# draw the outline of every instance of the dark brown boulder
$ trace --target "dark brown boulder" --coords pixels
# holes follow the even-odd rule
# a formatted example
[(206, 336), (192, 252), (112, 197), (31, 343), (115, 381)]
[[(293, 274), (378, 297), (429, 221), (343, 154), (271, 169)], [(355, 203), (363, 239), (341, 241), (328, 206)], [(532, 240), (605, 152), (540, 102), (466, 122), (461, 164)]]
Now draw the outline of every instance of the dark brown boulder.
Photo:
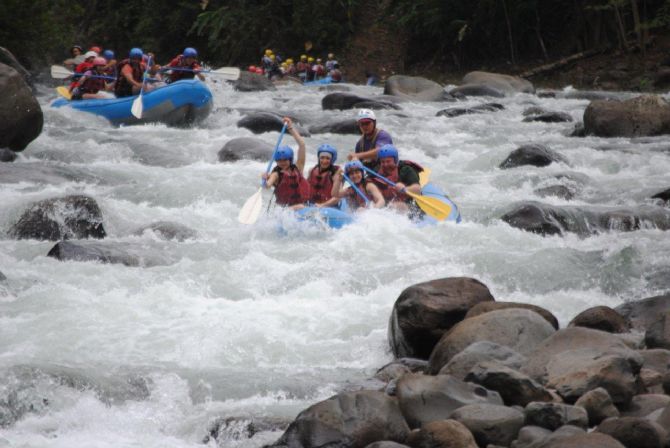
[(494, 300), (488, 288), (482, 283), (475, 279), (463, 277), (452, 277), (416, 284), (405, 289), (395, 302), (389, 323), (388, 332), (388, 338), (391, 349), (396, 357), (414, 357), (427, 359), (443, 334), (463, 319), (469, 309), (478, 303)]
[(39, 136), (43, 127), (43, 114), (39, 104), (33, 95), (31, 89), (20, 74), (10, 66), (0, 63), (0, 90), (3, 95), (3, 100), (0, 104), (0, 148), (7, 148), (15, 152), (23, 151), (29, 143)]
[(608, 392), (603, 388), (596, 388), (584, 394), (576, 401), (575, 406), (584, 408), (587, 412), (589, 419), (589, 426), (592, 427), (597, 425), (604, 420), (611, 417), (619, 417), (619, 411), (614, 405)]
[(603, 137), (633, 137), (662, 135), (670, 133), (670, 104), (659, 96), (651, 95), (646, 95), (623, 101), (611, 100), (597, 100), (590, 103), (584, 113), (584, 126), (587, 134)]
[(657, 424), (644, 418), (632, 417), (620, 417), (618, 418), (611, 418), (604, 421), (596, 428), (597, 432), (606, 434), (616, 439), (620, 442), (627, 448), (664, 448), (667, 432)]
[(480, 315), (491, 311), (514, 308), (517, 309), (525, 309), (536, 312), (540, 315), (557, 330), (559, 329), (559, 324), (557, 318), (548, 310), (539, 306), (530, 304), (514, 302), (483, 302), (477, 304), (469, 310), (465, 317), (466, 319)]
[(526, 425), (533, 425), (552, 430), (555, 430), (565, 425), (574, 425), (583, 428), (588, 428), (588, 416), (585, 408), (559, 403), (537, 402), (532, 402), (527, 405), (524, 410)]
[(504, 366), (517, 370), (521, 368), (527, 360), (526, 357), (508, 347), (504, 346), (488, 341), (479, 341), (470, 345), (453, 357), (438, 373), (452, 375), (461, 380), (466, 377), (473, 367), (477, 366), (480, 362), (494, 361)]
[(504, 366), (496, 362), (482, 362), (473, 368), (465, 378), (465, 381), (473, 382), (482, 386), (489, 390), (498, 392), (506, 405), (511, 406), (516, 405), (524, 407), (529, 403), (536, 401), (549, 402), (553, 400), (553, 396), (543, 387), (531, 378), (519, 372)]
[(411, 432), (406, 443), (412, 448), (477, 448), (477, 445), (471, 432), (461, 423), (454, 420), (449, 419), (447, 420), (437, 421), (426, 424), (419, 429)]
[(557, 438), (542, 444), (539, 448), (627, 448), (617, 440), (608, 435), (600, 433), (589, 433), (570, 436), (563, 438)]
[(488, 404), (474, 404), (464, 406), (458, 409), (451, 414), (450, 418), (460, 422), (468, 428), (475, 438), (478, 446), (483, 447), (494, 445), (509, 446), (517, 436), (524, 423), (524, 414), (516, 409), (504, 406)]
[(11, 67), (19, 73), (27, 84), (31, 87), (31, 88), (34, 93), (33, 76), (25, 68), (16, 58), (10, 51), (5, 48), (0, 46), (0, 63), (4, 64)]
[(629, 331), (630, 327), (630, 323), (622, 316), (613, 309), (606, 306), (596, 306), (583, 311), (573, 318), (567, 327), (585, 327), (612, 333), (625, 333)]
[(232, 162), (240, 160), (251, 160), (268, 161), (273, 155), (274, 145), (266, 142), (257, 138), (241, 137), (228, 141), (218, 153), (218, 160), (221, 162)]

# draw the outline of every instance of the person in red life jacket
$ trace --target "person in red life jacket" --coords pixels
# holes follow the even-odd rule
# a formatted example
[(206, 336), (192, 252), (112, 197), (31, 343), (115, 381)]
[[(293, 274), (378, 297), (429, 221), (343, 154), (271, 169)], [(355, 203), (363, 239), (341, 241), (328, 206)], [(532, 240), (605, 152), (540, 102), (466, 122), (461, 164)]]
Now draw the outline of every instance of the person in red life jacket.
[(305, 82), (307, 75), (307, 73), (310, 68), (306, 55), (301, 55), (299, 61), (296, 65), (296, 72), (301, 81)]
[(93, 46), (89, 48), (89, 51), (92, 51), (99, 55), (102, 51), (103, 50), (99, 47), (97, 46)]
[(424, 169), (414, 162), (406, 160), (399, 160), (398, 151), (392, 144), (386, 144), (381, 147), (378, 152), (378, 156), (380, 161), (379, 173), (397, 185), (391, 186), (376, 176), (373, 180), (379, 188), (387, 203), (398, 211), (405, 212), (410, 212), (413, 216), (420, 211), (410, 196), (406, 195), (405, 190), (421, 196), (421, 190), (419, 174)]
[(184, 49), (183, 53), (174, 58), (164, 69), (168, 69), (171, 67), (183, 68), (193, 70), (191, 71), (173, 70), (166, 81), (170, 83), (183, 79), (193, 79), (196, 75), (201, 81), (205, 81), (204, 75), (198, 72), (202, 69), (197, 60), (198, 53), (194, 48), (188, 47)]
[(262, 67), (256, 67), (255, 72), (256, 74), (260, 75), (264, 75), (264, 71)]
[(84, 54), (85, 58), (83, 62), (77, 65), (72, 76), (72, 81), (69, 86), (69, 91), (72, 92), (76, 88), (81, 77), (86, 71), (93, 69), (93, 59), (99, 55), (91, 50)]
[(377, 128), (375, 113), (369, 109), (360, 109), (357, 114), (357, 122), (362, 136), (356, 144), (354, 153), (348, 154), (348, 160), (362, 160), (365, 166), (376, 171), (378, 164), (378, 158), (377, 153), (380, 147), (385, 144), (393, 144), (391, 136), (385, 131)]
[(254, 65), (250, 65), (248, 68), (248, 72), (253, 73), (257, 72), (256, 71), (256, 66)]
[(339, 64), (335, 63), (332, 68), (328, 73), (328, 75), (332, 78), (332, 82), (334, 83), (338, 83), (342, 81), (342, 73), (339, 68)]
[[(114, 92), (117, 97), (125, 97), (134, 95), (139, 93), (143, 85), (143, 78), (146, 66), (143, 60), (143, 51), (139, 48), (132, 48), (129, 53), (129, 58), (118, 63), (117, 68), (117, 79), (114, 88)], [(150, 85), (145, 83), (145, 90), (150, 90)]]
[[(340, 169), (334, 177), (332, 192), (333, 197), (340, 198), (346, 198), (349, 206), (354, 210), (371, 206), (374, 208), (381, 208), (385, 206), (385, 201), (378, 187), (372, 182), (367, 180), (364, 175), (363, 165), (359, 160), (347, 162), (344, 166), (344, 170)], [(344, 173), (345, 173), (353, 185), (351, 188), (347, 188), (343, 185)]]
[(93, 69), (86, 71), (80, 79), (77, 86), (72, 90), (72, 100), (109, 98), (105, 95), (98, 92), (111, 89), (102, 77), (105, 76), (104, 69), (107, 61), (101, 57), (96, 57), (93, 61)]
[(108, 49), (103, 52), (102, 55), (106, 62), (104, 69), (105, 73), (110, 76), (115, 76), (116, 70), (117, 60), (115, 59), (115, 55), (113, 51)]
[(318, 162), (310, 171), (308, 177), (308, 182), (310, 186), (311, 195), (308, 201), (318, 207), (326, 207), (335, 206), (338, 202), (338, 198), (332, 196), (333, 178), (338, 171), (340, 167), (334, 164), (337, 158), (337, 149), (328, 144), (322, 144), (317, 149)]
[(319, 58), (317, 58), (315, 63), (312, 67), (312, 72), (313, 70), (314, 74), (313, 78), (316, 80), (320, 79), (326, 76), (326, 71), (323, 65), (322, 64), (322, 60)]
[(304, 141), (300, 135), (295, 129), (290, 118), (286, 117), (283, 119), (287, 126), (287, 130), (298, 144), (298, 156), (297, 161), (293, 164), (294, 154), (292, 149), (288, 146), (280, 146), (275, 153), (274, 159), (276, 162), (276, 166), (269, 175), (263, 174), (266, 188), (275, 187), (274, 192), (277, 206), (278, 205), (296, 210), (304, 207), (304, 204), (310, 199), (310, 187), (308, 182), (303, 176), (303, 171), (305, 163), (305, 145)]

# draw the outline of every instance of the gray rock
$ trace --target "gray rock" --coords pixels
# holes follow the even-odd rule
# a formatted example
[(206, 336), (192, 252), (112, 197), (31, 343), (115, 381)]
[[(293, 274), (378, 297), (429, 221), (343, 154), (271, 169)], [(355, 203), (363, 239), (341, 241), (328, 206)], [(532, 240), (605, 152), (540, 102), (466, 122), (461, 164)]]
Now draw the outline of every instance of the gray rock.
[(574, 120), (570, 114), (562, 112), (546, 112), (539, 114), (535, 114), (528, 116), (521, 121), (526, 122), (539, 122), (552, 123), (571, 122)]
[(166, 221), (158, 221), (144, 226), (138, 229), (133, 233), (136, 235), (141, 235), (147, 231), (151, 231), (163, 239), (168, 240), (174, 240), (182, 242), (188, 239), (194, 239), (198, 235), (196, 231), (188, 227), (178, 223)]
[(530, 304), (515, 302), (480, 302), (471, 308), (466, 314), (465, 319), (473, 317), (492, 311), (504, 309), (526, 309), (537, 313), (545, 319), (554, 329), (559, 330), (559, 324), (557, 318), (548, 310), (539, 306)]
[(3, 100), (0, 104), (0, 148), (7, 148), (15, 152), (23, 151), (29, 143), (39, 136), (43, 127), (43, 114), (39, 104), (33, 95), (31, 89), (20, 74), (13, 68), (0, 62), (0, 90), (3, 94)]
[(401, 444), (395, 442), (389, 441), (378, 441), (380, 442), (375, 442), (368, 445), (364, 448), (409, 448), (407, 445)]
[(573, 199), (575, 195), (575, 190), (567, 186), (561, 185), (553, 185), (551, 186), (545, 187), (534, 190), (534, 194), (544, 198), (552, 196), (569, 200)]
[(641, 394), (633, 397), (630, 403), (621, 409), (621, 415), (625, 417), (636, 417), (645, 418), (659, 409), (662, 409), (670, 405), (670, 396), (662, 394)]
[(498, 392), (506, 405), (509, 406), (518, 405), (524, 407), (530, 402), (539, 401), (548, 402), (553, 401), (553, 396), (539, 384), (527, 376), (517, 371), (504, 366), (494, 361), (483, 362), (474, 367), (465, 378), (465, 381), (473, 382), (481, 385), (487, 389)]
[(645, 334), (645, 343), (648, 348), (670, 349), (670, 311), (666, 311), (658, 317), (656, 321), (648, 328)]
[(102, 222), (102, 213), (96, 201), (88, 196), (78, 195), (65, 196), (67, 197), (43, 200), (33, 204), (21, 215), (19, 219), (11, 228), (9, 232), (12, 237), (19, 239), (32, 239), (56, 241), (62, 239), (104, 238), (106, 234)]
[(488, 341), (479, 341), (470, 345), (452, 358), (439, 372), (439, 374), (449, 374), (454, 376), (460, 380), (463, 380), (473, 367), (482, 362), (493, 361), (512, 369), (519, 369), (526, 361), (526, 357), (507, 347)]
[(339, 394), (311, 406), (300, 413), (276, 443), (271, 447), (314, 448), (329, 446), (336, 447), (363, 447), (373, 442), (382, 441), (404, 442), (409, 433), (409, 429), (401, 413), (396, 399), (375, 391), (359, 391)]
[(656, 296), (636, 301), (628, 302), (615, 308), (616, 311), (630, 321), (633, 329), (645, 331), (653, 325), (663, 313), (670, 311), (670, 293), (664, 295)]
[(17, 154), (11, 150), (6, 148), (0, 148), (0, 162), (12, 162), (17, 159)]
[(309, 132), (313, 134), (318, 134), (329, 133), (351, 135), (360, 135), (360, 130), (355, 119), (351, 117), (351, 119), (340, 120), (323, 124), (315, 124), (309, 127)]
[[(237, 126), (248, 129), (254, 133), (257, 134), (269, 132), (280, 132), (283, 126), (283, 117), (281, 114), (270, 112), (255, 112), (247, 115), (242, 118), (237, 122)], [(304, 137), (308, 137), (309, 133), (305, 129), (300, 126), (299, 122), (294, 121), (294, 125), (299, 133)]]
[(343, 110), (357, 108), (386, 109), (391, 108), (396, 109), (399, 107), (387, 100), (368, 98), (349, 93), (336, 92), (326, 95), (322, 100), (322, 108), (325, 110)]
[(567, 163), (567, 160), (563, 156), (543, 145), (537, 144), (531, 144), (522, 146), (514, 150), (499, 166), (502, 169), (507, 169), (516, 167), (529, 165), (531, 166), (542, 167), (550, 165), (552, 163)]
[(622, 417), (618, 418), (611, 418), (604, 421), (597, 427), (596, 432), (607, 434), (616, 439), (628, 448), (663, 448), (667, 435), (666, 431), (657, 424), (643, 418), (631, 417)]
[(0, 46), (0, 63), (4, 64), (11, 67), (19, 73), (22, 77), (26, 84), (30, 86), (34, 94), (33, 76), (25, 68), (15, 57), (10, 51), (5, 48)]
[(427, 361), (413, 358), (401, 358), (388, 363), (377, 371), (374, 377), (382, 381), (388, 382), (399, 378), (406, 373), (423, 373), (427, 366)]
[(454, 420), (449, 419), (429, 423), (416, 430), (412, 431), (409, 436), (406, 443), (412, 448), (477, 448), (477, 445), (471, 432), (461, 423)]
[(462, 108), (458, 107), (445, 109), (437, 112), (435, 116), (455, 117), (468, 114), (477, 114), (487, 112), (495, 112), (504, 109), (504, 106), (498, 103), (486, 103), (467, 108)]
[(229, 140), (218, 153), (218, 158), (219, 162), (229, 162), (241, 160), (250, 160), (267, 161), (273, 155), (274, 145), (255, 138), (242, 137)]
[(495, 444), (505, 446), (509, 446), (515, 438), (524, 424), (524, 414), (514, 409), (499, 405), (485, 404), (475, 404), (464, 406), (458, 409), (451, 414), (450, 418), (460, 422), (468, 428), (473, 435), (479, 447), (486, 447), (490, 444)]
[(441, 338), (430, 357), (428, 372), (437, 373), (451, 358), (471, 344), (480, 341), (491, 341), (511, 348), (524, 355), (531, 352), (545, 339), (552, 335), (555, 331), (553, 327), (537, 313), (523, 309), (504, 309), (487, 313), (462, 321)]
[(133, 244), (119, 243), (99, 243), (91, 241), (80, 241), (76, 242), (68, 241), (61, 241), (50, 250), (47, 255), (61, 261), (91, 261), (103, 263), (117, 264), (121, 264), (132, 267), (148, 267), (168, 265), (175, 262), (166, 256), (154, 254), (146, 253), (146, 250)]
[(222, 448), (243, 440), (252, 438), (255, 434), (265, 431), (276, 431), (285, 430), (290, 421), (280, 419), (239, 417), (223, 417), (215, 420), (209, 425), (208, 433), (203, 439), (202, 444), (208, 444), (212, 439), (216, 441), (216, 446)]
[(485, 96), (499, 98), (505, 97), (505, 93), (499, 90), (492, 87), (480, 84), (464, 84), (449, 91), (448, 93), (453, 96), (457, 98), (461, 97), (478, 96)]
[(396, 357), (414, 357), (427, 359), (435, 346), (445, 332), (463, 319), (469, 308), (480, 302), (494, 300), (488, 288), (482, 283), (475, 279), (463, 277), (454, 277), (430, 281), (413, 285), (405, 289), (396, 300), (390, 318), (388, 329), (388, 338), (391, 349)]
[(630, 329), (630, 323), (622, 316), (613, 309), (606, 306), (597, 306), (586, 309), (573, 318), (568, 327), (585, 327), (612, 333), (627, 333)]
[(549, 437), (539, 448), (627, 448), (611, 436), (600, 433), (589, 433), (587, 434), (581, 434), (564, 437), (553, 438)]
[(516, 440), (511, 445), (512, 448), (535, 448), (552, 433), (550, 430), (537, 426), (528, 425), (530, 426), (523, 426), (520, 430)]
[(596, 388), (584, 394), (576, 401), (575, 406), (584, 408), (587, 412), (589, 420), (589, 426), (595, 426), (607, 418), (614, 417), (619, 417), (619, 411), (614, 405), (610, 396), (606, 389), (602, 388)]
[(408, 100), (417, 101), (442, 101), (445, 91), (441, 85), (425, 78), (400, 75), (393, 75), (386, 80), (384, 94), (397, 96)]
[(529, 116), (534, 116), (543, 114), (549, 111), (539, 106), (531, 106), (523, 110), (522, 114), (524, 117)]
[(503, 74), (480, 71), (474, 71), (466, 74), (462, 80), (464, 84), (475, 84), (484, 85), (490, 87), (507, 94), (522, 93), (535, 93), (535, 89), (532, 83), (522, 78)]
[(670, 202), (670, 188), (655, 194), (650, 198), (654, 199), (658, 199), (661, 200), (665, 202)]
[(651, 95), (646, 95), (623, 101), (611, 101), (597, 100), (589, 104), (584, 113), (584, 122), (585, 130), (588, 135), (594, 135), (602, 137), (633, 137), (663, 135), (670, 133), (670, 104), (659, 96)]
[(433, 376), (417, 374), (407, 374), (398, 379), (396, 393), (404, 417), (412, 429), (430, 422), (446, 419), (455, 410), (468, 404), (480, 404), (485, 403), (503, 405), (502, 400), (497, 392), (489, 391), (480, 386), (463, 382), (449, 375), (441, 375)]
[(250, 92), (272, 90), (276, 90), (276, 88), (270, 80), (264, 76), (253, 73), (242, 71), (238, 80), (233, 83), (235, 91)]
[(526, 425), (533, 425), (542, 427), (553, 431), (564, 425), (574, 425), (583, 428), (588, 428), (588, 415), (584, 408), (559, 403), (533, 402), (527, 405), (524, 411)]

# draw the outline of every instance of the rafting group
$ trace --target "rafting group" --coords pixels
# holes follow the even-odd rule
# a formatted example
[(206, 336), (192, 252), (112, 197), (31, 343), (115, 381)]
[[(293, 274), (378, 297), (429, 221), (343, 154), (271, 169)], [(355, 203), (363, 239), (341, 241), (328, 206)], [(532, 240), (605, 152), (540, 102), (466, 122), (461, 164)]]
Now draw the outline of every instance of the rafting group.
[(327, 78), (329, 82), (337, 83), (343, 80), (342, 74), (340, 66), (333, 53), (328, 53), (325, 64), (320, 57), (315, 58), (306, 54), (301, 55), (296, 63), (293, 58), (283, 59), (280, 54), (275, 54), (272, 49), (266, 49), (260, 61), (259, 65), (250, 65), (247, 70), (252, 73), (263, 75), (272, 80), (277, 80), (287, 76), (296, 78), (305, 83), (309, 83)]

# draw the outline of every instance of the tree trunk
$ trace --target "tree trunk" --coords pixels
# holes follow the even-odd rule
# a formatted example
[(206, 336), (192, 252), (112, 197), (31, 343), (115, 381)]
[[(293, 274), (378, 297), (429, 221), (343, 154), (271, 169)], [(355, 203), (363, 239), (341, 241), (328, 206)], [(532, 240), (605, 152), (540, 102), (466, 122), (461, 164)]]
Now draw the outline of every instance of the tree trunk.
[(537, 3), (535, 9), (536, 23), (536, 27), (535, 29), (539, 44), (543, 54), (544, 60), (546, 61), (549, 59), (545, 44), (544, 43), (541, 32), (541, 25), (540, 18), (537, 7)]
[(510, 47), (510, 54), (512, 65), (516, 65), (515, 57), (514, 44), (511, 25), (506, 4), (506, 0), (502, 0), (503, 10), (507, 26), (509, 43)]
[(637, 43), (642, 52), (643, 56), (646, 56), (645, 42), (643, 37), (637, 0), (630, 0), (633, 19), (634, 23), (634, 27), (637, 39)]
[(627, 54), (629, 50), (626, 38), (626, 34), (624, 25), (618, 6), (615, 4), (613, 4), (613, 9), (616, 21), (621, 47)]

